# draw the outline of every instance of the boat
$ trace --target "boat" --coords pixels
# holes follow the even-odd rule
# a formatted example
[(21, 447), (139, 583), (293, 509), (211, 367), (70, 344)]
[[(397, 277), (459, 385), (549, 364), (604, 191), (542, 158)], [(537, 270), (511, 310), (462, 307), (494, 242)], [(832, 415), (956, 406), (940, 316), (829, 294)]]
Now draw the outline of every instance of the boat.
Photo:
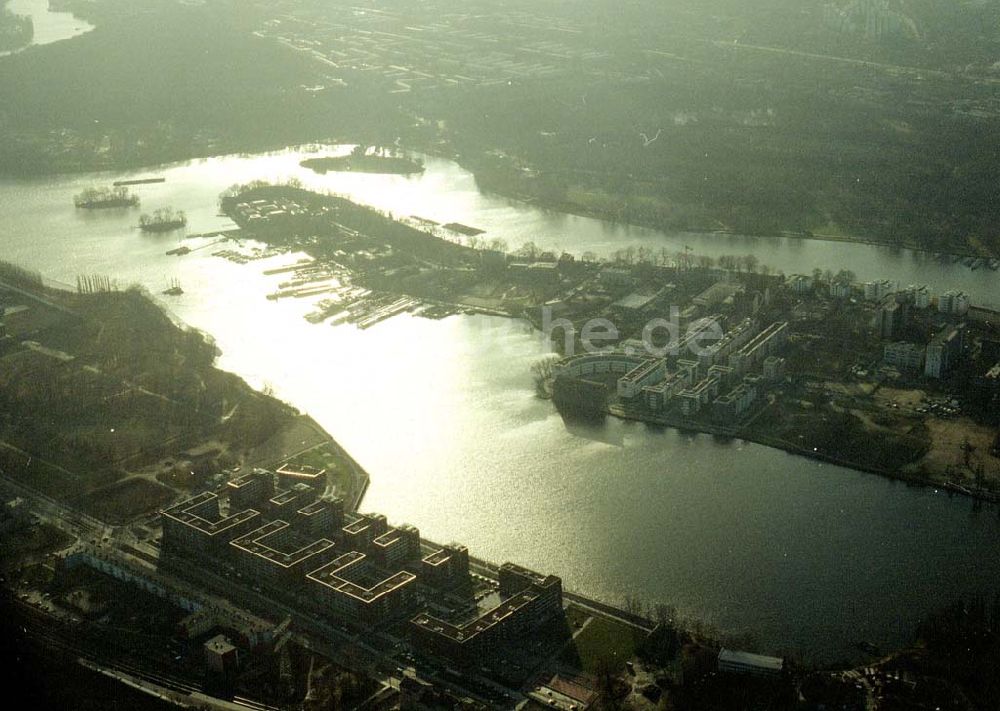
[(134, 179), (115, 181), (112, 185), (116, 187), (149, 184), (165, 183), (166, 179), (162, 177), (151, 177), (147, 178)]
[(174, 249), (168, 250), (165, 255), (172, 256), (180, 256), (188, 254), (192, 251), (188, 246), (184, 245)]
[(160, 208), (150, 215), (146, 214), (140, 215), (139, 228), (144, 231), (151, 232), (163, 232), (175, 230), (186, 226), (187, 220), (183, 211), (176, 211), (171, 208)]
[(124, 187), (115, 187), (113, 188), (89, 188), (74, 197), (74, 203), (77, 208), (86, 209), (100, 209), (130, 207), (139, 206), (139, 197)]
[(170, 281), (170, 285), (167, 289), (162, 292), (164, 295), (173, 296), (179, 296), (185, 293), (176, 278)]
[(877, 645), (869, 641), (860, 641), (856, 643), (856, 647), (866, 653), (873, 656), (881, 656), (881, 651)]

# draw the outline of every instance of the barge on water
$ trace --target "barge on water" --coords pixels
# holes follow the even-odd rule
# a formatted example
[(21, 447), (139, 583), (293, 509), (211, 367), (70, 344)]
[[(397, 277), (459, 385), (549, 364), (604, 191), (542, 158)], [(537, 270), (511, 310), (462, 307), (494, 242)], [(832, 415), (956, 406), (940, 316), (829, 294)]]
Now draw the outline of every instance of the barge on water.
[(162, 177), (150, 177), (146, 178), (142, 178), (115, 181), (112, 185), (116, 187), (162, 183), (166, 182), (166, 178)]
[(86, 209), (103, 209), (112, 208), (135, 207), (139, 205), (139, 197), (124, 187), (116, 187), (112, 188), (89, 188), (74, 197), (74, 203), (77, 208)]
[(444, 228), (457, 233), (467, 236), (477, 236), (486, 232), (484, 230), (456, 222), (452, 222), (444, 225)]

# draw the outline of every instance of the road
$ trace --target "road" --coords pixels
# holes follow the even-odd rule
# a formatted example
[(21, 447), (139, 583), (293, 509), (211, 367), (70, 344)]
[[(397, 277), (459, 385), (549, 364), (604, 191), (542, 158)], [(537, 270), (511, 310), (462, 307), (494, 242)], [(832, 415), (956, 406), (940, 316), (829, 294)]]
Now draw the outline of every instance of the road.
[(10, 283), (0, 279), (0, 288), (8, 290), (26, 297), (31, 300), (70, 316), (79, 318), (79, 314), (63, 306), (53, 302), (30, 291), (11, 285)]
[(940, 79), (951, 80), (955, 78), (953, 73), (932, 69), (876, 62), (860, 59), (808, 52), (778, 47), (764, 46), (734, 42), (728, 42), (717, 40), (704, 40), (702, 41), (723, 49), (742, 49), (830, 62), (854, 65), (901, 73), (909, 74), (920, 77), (932, 76)]
[[(52, 498), (11, 479), (0, 470), (0, 487), (14, 495), (30, 501), (36, 513), (60, 530), (78, 539), (99, 542), (112, 536), (115, 528), (89, 515), (71, 508)], [(9, 446), (1, 442), (0, 446)]]

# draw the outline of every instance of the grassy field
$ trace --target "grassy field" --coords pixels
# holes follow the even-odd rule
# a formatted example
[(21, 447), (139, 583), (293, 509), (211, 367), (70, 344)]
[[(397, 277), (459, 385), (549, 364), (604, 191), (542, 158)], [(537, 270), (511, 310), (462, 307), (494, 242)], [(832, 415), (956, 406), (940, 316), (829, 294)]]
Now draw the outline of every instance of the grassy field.
[(623, 667), (625, 661), (634, 657), (646, 634), (628, 625), (603, 617), (593, 616), (588, 621), (583, 621), (576, 637), (564, 650), (560, 657), (561, 662), (587, 673), (596, 673), (604, 664), (615, 668)]
[[(977, 424), (966, 418), (948, 419), (929, 417), (926, 424), (929, 432), (930, 448), (926, 455), (914, 465), (914, 470), (932, 472), (935, 478), (957, 480), (968, 486), (975, 485), (975, 471), (981, 466), (984, 482), (995, 486), (1000, 485), (1000, 458), (990, 456), (990, 449), (997, 432), (994, 428)], [(966, 464), (966, 447), (969, 447), (968, 464)]]
[[(87, 490), (94, 480), (87, 477), (83, 477), (31, 455), (21, 452), (0, 441), (0, 470), (4, 475), (48, 496), (59, 499), (64, 499)], [(114, 480), (115, 475), (111, 473), (103, 478), (102, 483), (107, 484)]]
[(172, 490), (161, 484), (140, 478), (130, 478), (95, 491), (85, 497), (79, 502), (82, 508), (92, 515), (114, 525), (122, 524), (141, 514), (154, 510), (170, 501), (175, 494)]

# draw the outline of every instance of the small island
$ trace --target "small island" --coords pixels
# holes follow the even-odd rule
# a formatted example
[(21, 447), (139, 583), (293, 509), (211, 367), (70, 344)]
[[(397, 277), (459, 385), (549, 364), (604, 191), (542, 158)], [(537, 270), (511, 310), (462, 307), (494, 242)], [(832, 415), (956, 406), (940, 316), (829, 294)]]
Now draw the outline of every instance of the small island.
[(187, 220), (185, 213), (168, 207), (159, 209), (150, 214), (144, 214), (140, 216), (139, 223), (139, 227), (142, 231), (149, 232), (163, 232), (172, 231), (186, 226)]
[(74, 197), (74, 203), (77, 208), (86, 209), (106, 209), (111, 208), (134, 207), (139, 206), (139, 197), (124, 187), (116, 187), (112, 188), (89, 188)]
[(390, 149), (375, 146), (370, 153), (368, 147), (362, 144), (355, 147), (349, 155), (306, 159), (300, 165), (321, 174), (331, 171), (340, 172), (357, 172), (383, 174), (395, 174), (406, 175), (422, 173), (425, 169), (422, 161), (397, 155)]

